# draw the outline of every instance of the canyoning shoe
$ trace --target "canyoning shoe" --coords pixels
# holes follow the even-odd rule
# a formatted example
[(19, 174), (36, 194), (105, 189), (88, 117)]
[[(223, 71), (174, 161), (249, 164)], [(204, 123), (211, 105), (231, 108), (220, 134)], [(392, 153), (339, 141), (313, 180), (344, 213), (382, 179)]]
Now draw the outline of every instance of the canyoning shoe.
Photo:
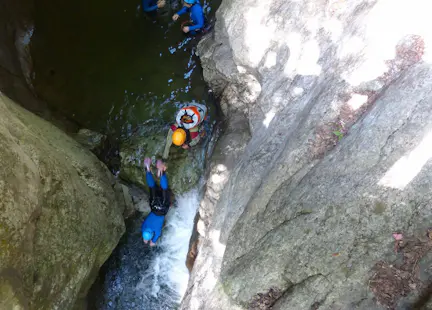
[(146, 157), (148, 158), (145, 158), (144, 163), (144, 165), (148, 172), (149, 170), (150, 172), (150, 168), (151, 162), (152, 162), (150, 158)]

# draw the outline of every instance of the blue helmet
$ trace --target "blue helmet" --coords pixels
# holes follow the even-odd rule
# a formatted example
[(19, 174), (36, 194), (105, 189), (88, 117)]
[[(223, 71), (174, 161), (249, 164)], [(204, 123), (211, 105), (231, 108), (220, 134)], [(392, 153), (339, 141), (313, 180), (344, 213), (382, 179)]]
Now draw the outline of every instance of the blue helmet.
[(198, 2), (200, 0), (184, 0), (185, 3), (190, 4), (194, 4)]
[(151, 240), (153, 237), (153, 231), (149, 229), (145, 229), (142, 234), (144, 240), (147, 241)]

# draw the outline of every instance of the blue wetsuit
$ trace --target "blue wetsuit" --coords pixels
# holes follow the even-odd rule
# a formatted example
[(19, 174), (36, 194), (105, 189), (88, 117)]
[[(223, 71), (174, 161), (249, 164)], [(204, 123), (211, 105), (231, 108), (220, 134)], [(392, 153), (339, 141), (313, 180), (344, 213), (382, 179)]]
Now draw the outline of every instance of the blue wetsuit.
[(154, 243), (156, 243), (159, 237), (160, 237), (164, 222), (165, 216), (159, 216), (151, 212), (147, 217), (145, 221), (143, 222), (141, 230), (143, 232), (147, 229), (151, 230), (153, 233), (153, 238), (150, 240)]
[(190, 12), (190, 16), (193, 24), (193, 26), (189, 26), (189, 28), (193, 35), (193, 33), (197, 30), (201, 30), (204, 26), (204, 21), (205, 23), (203, 9), (199, 2), (198, 2), (193, 5), (193, 6), (189, 8), (185, 6), (179, 11), (177, 13), (178, 15), (182, 15), (188, 12)]
[(160, 183), (160, 188), (156, 183), (151, 172), (146, 172), (146, 180), (150, 190), (150, 203), (151, 211), (143, 223), (141, 229), (142, 233), (147, 229), (152, 231), (153, 235), (152, 242), (156, 243), (161, 234), (162, 229), (164, 222), (165, 216), (168, 212), (170, 207), (170, 197), (168, 187), (168, 181), (167, 177), (165, 173), (161, 176)]
[(157, 0), (142, 0), (142, 5), (143, 9), (145, 12), (149, 12), (156, 11), (158, 8), (157, 4)]

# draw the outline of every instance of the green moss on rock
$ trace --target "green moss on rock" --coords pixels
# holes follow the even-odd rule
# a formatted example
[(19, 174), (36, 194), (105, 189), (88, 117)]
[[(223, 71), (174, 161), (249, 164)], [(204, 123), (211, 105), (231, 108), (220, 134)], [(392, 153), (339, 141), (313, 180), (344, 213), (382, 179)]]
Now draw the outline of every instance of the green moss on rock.
[[(120, 153), (121, 159), (121, 166), (120, 177), (125, 180), (141, 186), (146, 187), (145, 175), (143, 163), (145, 157), (151, 157), (154, 161), (161, 158), (165, 147), (167, 130), (163, 128), (152, 128), (140, 133), (121, 145), (121, 149)], [(197, 184), (203, 172), (203, 160), (201, 157), (200, 146), (187, 150), (172, 145), (169, 158), (167, 162), (169, 183), (172, 190), (179, 193), (187, 191)]]

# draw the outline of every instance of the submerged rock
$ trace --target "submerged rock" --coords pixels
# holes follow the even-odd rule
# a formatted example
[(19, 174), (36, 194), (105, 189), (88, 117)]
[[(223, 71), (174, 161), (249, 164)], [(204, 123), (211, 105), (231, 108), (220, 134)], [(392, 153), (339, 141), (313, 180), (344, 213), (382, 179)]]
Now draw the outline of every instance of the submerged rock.
[(125, 229), (122, 213), (122, 202), (117, 200), (112, 186), (116, 183), (108, 170), (96, 157), (54, 126), (18, 106), (6, 97), (0, 94), (0, 133), (3, 147), (0, 153), (0, 194), (1, 198), (0, 233), (0, 309), (71, 309), (79, 299), (84, 298), (100, 267), (112, 252)]
[[(145, 157), (149, 157), (153, 158), (153, 164), (155, 164), (157, 159), (162, 158), (163, 151), (165, 146), (168, 129), (164, 128), (158, 128), (154, 130), (145, 129), (137, 133), (120, 146), (121, 163), (120, 178), (141, 186), (146, 187), (145, 175), (143, 162)], [(203, 140), (197, 147), (187, 150), (174, 146), (171, 147), (169, 158), (167, 162), (167, 173), (171, 189), (178, 193), (186, 192), (196, 185), (202, 175), (205, 162), (205, 150), (206, 144)]]
[[(393, 233), (399, 231), (416, 238), (422, 238), (431, 222), (432, 167), (430, 162), (431, 122), (432, 82), (430, 20), (425, 11), (428, 1), (338, 1), (226, 0), (217, 12), (216, 32), (200, 42), (199, 51), (205, 78), (220, 98), (229, 129), (241, 123), (236, 133), (245, 135), (237, 149), (223, 138), (218, 142), (212, 164), (205, 197), (201, 204), (198, 230), (200, 234), (199, 251), (181, 309), (384, 309), (392, 304), (378, 304), (368, 282), (378, 261), (395, 261)], [(417, 296), (423, 285), (408, 286), (411, 291), (405, 291), (390, 301), (402, 310), (404, 295)], [(251, 134), (250, 142), (246, 137), (249, 130)]]
[(106, 136), (97, 132), (88, 129), (82, 128), (75, 134), (74, 138), (80, 143), (87, 148), (92, 151), (101, 146), (102, 141), (106, 138)]

